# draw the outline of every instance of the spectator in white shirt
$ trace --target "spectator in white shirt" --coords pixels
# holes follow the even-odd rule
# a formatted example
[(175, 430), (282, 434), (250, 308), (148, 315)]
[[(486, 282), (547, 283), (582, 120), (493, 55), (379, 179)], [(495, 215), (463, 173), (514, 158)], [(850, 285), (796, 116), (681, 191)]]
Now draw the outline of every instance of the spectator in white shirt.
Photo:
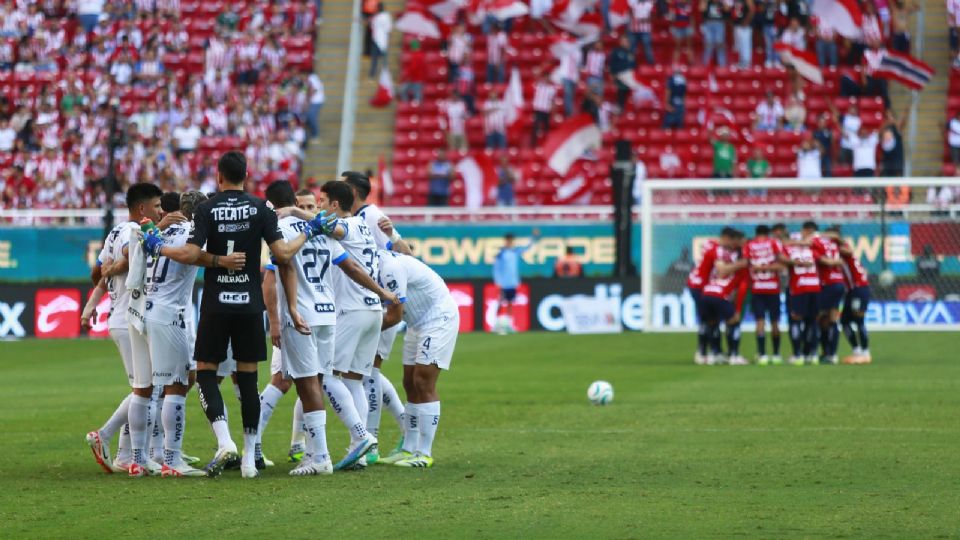
[(659, 161), (659, 165), (667, 178), (674, 178), (681, 172), (682, 164), (678, 155), (674, 150), (672, 146), (667, 146), (660, 154)]
[(196, 150), (200, 139), (202, 135), (200, 128), (191, 122), (191, 118), (188, 117), (183, 120), (181, 125), (174, 129), (172, 135), (175, 153), (178, 157), (185, 153), (192, 152)]
[(376, 78), (378, 74), (378, 68), (380, 61), (386, 62), (386, 58), (389, 41), (389, 36), (392, 29), (392, 17), (385, 9), (384, 3), (380, 2), (377, 9), (379, 11), (370, 20), (370, 24), (372, 39), (372, 44), (370, 53), (371, 61), (369, 74), (370, 78)]
[(15, 130), (11, 126), (9, 120), (5, 119), (0, 122), (0, 151), (4, 152), (8, 152), (12, 151), (15, 145), (17, 134)]
[(502, 83), (505, 79), (505, 56), (510, 49), (507, 34), (501, 27), (499, 22), (495, 22), (491, 24), (492, 31), (487, 37), (487, 83)]
[(809, 137), (802, 142), (797, 152), (797, 177), (803, 179), (814, 179), (822, 177), (822, 160), (821, 162), (822, 149), (820, 143), (815, 139)]
[(784, 114), (784, 110), (779, 100), (774, 95), (773, 91), (768, 91), (765, 100), (760, 102), (757, 106), (755, 112), (756, 116), (755, 123), (755, 129), (759, 131), (775, 131), (780, 127)]
[(483, 108), (484, 116), (484, 128), (486, 144), (486, 149), (502, 149), (506, 148), (505, 122), (506, 108), (503, 100), (499, 98), (495, 90), (491, 90)]
[(134, 70), (130, 57), (128, 53), (123, 53), (119, 60), (112, 64), (110, 68), (110, 74), (117, 85), (126, 86), (132, 82)]
[(465, 132), (465, 127), (467, 115), (467, 108), (459, 93), (453, 89), (449, 100), (444, 104), (446, 115), (446, 123), (448, 146), (451, 151), (459, 150), (466, 153), (468, 147)]
[(946, 210), (951, 204), (955, 202), (957, 198), (957, 194), (954, 189), (949, 186), (944, 186), (940, 187), (932, 187), (927, 190), (926, 203), (932, 205), (941, 211)]
[(945, 132), (949, 149), (951, 160), (955, 166), (960, 167), (960, 108), (954, 112), (954, 116), (947, 123), (945, 127)]
[(852, 141), (853, 167), (855, 177), (872, 177), (875, 175), (877, 160), (876, 155), (879, 142), (879, 137), (876, 131), (869, 131), (866, 127), (861, 126), (857, 135), (855, 135)]
[(841, 126), (840, 145), (840, 149), (838, 157), (838, 161), (843, 164), (848, 164), (852, 163), (854, 142), (861, 127), (862, 123), (856, 103), (851, 103), (848, 108), (847, 112), (842, 115), (838, 115), (838, 122)]
[(316, 73), (311, 73), (307, 80), (309, 96), (309, 104), (306, 118), (307, 130), (311, 139), (319, 136), (319, 115), (325, 100), (325, 95), (323, 82)]
[(795, 17), (790, 19), (789, 25), (782, 33), (780, 38), (782, 42), (797, 49), (802, 51), (806, 50), (807, 44), (806, 28), (802, 27), (798, 18)]

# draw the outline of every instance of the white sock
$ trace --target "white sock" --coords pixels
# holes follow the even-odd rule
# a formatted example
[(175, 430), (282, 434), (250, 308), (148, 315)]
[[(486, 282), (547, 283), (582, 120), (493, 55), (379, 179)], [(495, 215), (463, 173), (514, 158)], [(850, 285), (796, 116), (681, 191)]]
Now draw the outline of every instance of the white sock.
[(245, 431), (243, 435), (243, 444), (244, 444), (241, 464), (245, 467), (254, 467), (255, 465), (257, 438), (257, 433), (248, 433)]
[(128, 414), (128, 423), (130, 427), (130, 441), (132, 457), (132, 461), (142, 465), (146, 463), (146, 455), (145, 450), (147, 443), (147, 433), (150, 399), (151, 398), (133, 395), (130, 402)]
[(402, 450), (413, 453), (418, 450), (420, 438), (420, 432), (418, 425), (419, 404), (408, 403), (405, 405), (404, 412), (404, 438)]
[(128, 394), (120, 403), (117, 408), (108, 420), (99, 430), (102, 440), (109, 441), (118, 430), (120, 430), (127, 421), (130, 398), (132, 394)]
[(377, 368), (373, 368), (372, 375), (364, 377), (363, 382), (364, 393), (367, 399), (369, 404), (367, 416), (365, 424), (368, 431), (375, 437), (379, 437), (379, 427), (380, 423), (382, 406), (381, 379), (380, 370)]
[(165, 429), (162, 420), (162, 412), (165, 401), (165, 397), (159, 397), (155, 403), (155, 410), (151, 415), (151, 420), (153, 424), (151, 432), (150, 449), (150, 455), (156, 461), (162, 463), (164, 459), (165, 437), (164, 439)]
[[(130, 435), (129, 423), (125, 423), (122, 427), (118, 441), (118, 449), (117, 458), (122, 462), (127, 463), (131, 462), (132, 457)], [(129, 411), (129, 400), (128, 402), (128, 413)]]
[(343, 379), (344, 384), (350, 392), (355, 406), (361, 422), (366, 426), (369, 409), (369, 403), (365, 394), (362, 380), (347, 379)]
[(305, 463), (312, 459), (312, 462), (317, 463), (322, 462), (330, 458), (327, 446), (325, 427), (326, 425), (326, 410), (318, 410), (304, 413), (305, 432), (307, 436), (306, 443), (306, 451), (303, 461)]
[(291, 448), (294, 449), (301, 450), (305, 444), (305, 435), (303, 414), (303, 407), (301, 399), (298, 397), (294, 407), (293, 415), (291, 441)]
[(356, 409), (352, 395), (350, 391), (339, 377), (330, 376), (324, 378), (323, 385), (324, 391), (328, 397), (331, 407), (346, 427), (350, 433), (351, 441), (355, 443), (367, 435), (365, 428)]
[(418, 405), (418, 421), (420, 434), (420, 438), (418, 448), (418, 452), (423, 455), (428, 456), (432, 456), (432, 445), (436, 434), (439, 421), (440, 411), (440, 401), (424, 403)]
[(405, 430), (404, 421), (404, 404), (400, 398), (392, 382), (381, 373), (382, 403), (383, 407), (394, 417), (400, 431), (402, 432)]
[(261, 412), (257, 435), (256, 458), (262, 458), (262, 435), (272, 416), (276, 405), (283, 395), (283, 391), (269, 383), (260, 394)]
[(186, 417), (185, 410), (186, 396), (170, 395), (165, 398), (165, 405), (161, 412), (161, 416), (163, 427), (163, 462), (169, 466), (180, 464), (182, 457), (182, 448)]
[(215, 436), (217, 437), (218, 448), (234, 446), (229, 430), (227, 422), (219, 420), (210, 424)]

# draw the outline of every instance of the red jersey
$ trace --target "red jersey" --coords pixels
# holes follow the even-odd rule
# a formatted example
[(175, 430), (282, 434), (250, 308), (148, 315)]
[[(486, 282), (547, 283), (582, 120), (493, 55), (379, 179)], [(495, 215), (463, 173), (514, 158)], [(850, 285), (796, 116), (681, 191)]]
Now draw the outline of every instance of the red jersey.
[(712, 272), (714, 263), (716, 259), (719, 246), (716, 240), (710, 239), (703, 243), (701, 258), (688, 275), (687, 285), (689, 289), (698, 290), (702, 289)]
[(768, 238), (756, 238), (747, 242), (744, 248), (744, 255), (749, 261), (749, 275), (751, 283), (751, 293), (756, 294), (779, 294), (781, 286), (779, 272), (754, 270), (753, 266), (766, 266), (776, 262), (779, 255), (783, 254), (783, 245), (778, 239)]
[(840, 254), (841, 258), (844, 262), (846, 271), (845, 276), (847, 280), (847, 286), (850, 288), (865, 287), (869, 287), (868, 275), (866, 270), (862, 265), (858, 257), (852, 254), (848, 255)]
[[(840, 259), (839, 249), (836, 243), (829, 239), (821, 236), (816, 236), (812, 238), (812, 243), (811, 247), (814, 254), (815, 260), (819, 261), (820, 258), (824, 257), (832, 259)], [(817, 267), (819, 271), (821, 284), (824, 286), (836, 284), (845, 284), (846, 280), (842, 266), (830, 266), (822, 264), (818, 262)]]
[[(747, 272), (745, 268), (721, 278), (720, 273), (715, 271), (711, 273), (706, 283), (703, 287), (703, 295), (729, 299), (732, 293), (747, 276)], [(716, 260), (728, 264), (736, 262), (739, 258), (739, 252), (720, 247), (716, 251)]]
[(821, 291), (820, 279), (815, 262), (814, 253), (811, 247), (799, 245), (785, 245), (785, 254), (792, 262), (808, 263), (802, 266), (798, 265), (791, 265), (789, 271), (789, 290), (791, 294), (817, 293)]

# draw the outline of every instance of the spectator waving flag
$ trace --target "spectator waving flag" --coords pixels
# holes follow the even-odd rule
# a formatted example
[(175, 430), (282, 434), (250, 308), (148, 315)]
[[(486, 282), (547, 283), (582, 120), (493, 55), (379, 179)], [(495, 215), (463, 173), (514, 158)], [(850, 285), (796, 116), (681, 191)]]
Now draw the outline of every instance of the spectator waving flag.
[(601, 141), (601, 132), (591, 116), (587, 114), (582, 114), (571, 117), (551, 131), (544, 144), (543, 149), (547, 159), (547, 165), (560, 175), (566, 175), (573, 163), (583, 155), (587, 150), (599, 148)]
[(556, 189), (551, 198), (550, 203), (560, 205), (581, 205), (590, 204), (590, 200), (592, 196), (592, 184), (587, 178), (586, 174), (581, 165), (575, 164), (571, 169), (563, 180), (557, 185)]
[(374, 107), (380, 108), (388, 106), (394, 98), (394, 89), (391, 75), (389, 69), (384, 67), (379, 78), (377, 91), (370, 101), (370, 105)]
[(408, 9), (397, 21), (395, 25), (396, 29), (404, 33), (439, 39), (441, 36), (437, 23), (423, 12), (421, 7), (415, 4), (408, 7)]
[(637, 80), (635, 72), (627, 70), (617, 74), (616, 78), (622, 83), (632, 90), (632, 99), (635, 105), (649, 104), (655, 106), (660, 103), (655, 93), (649, 86), (645, 85)]
[(428, 10), (438, 18), (443, 20), (455, 15), (458, 10), (466, 5), (466, 0), (424, 0)]
[(498, 175), (492, 159), (484, 152), (475, 152), (460, 160), (456, 166), (456, 172), (460, 174), (464, 181), (465, 207), (469, 209), (476, 209), (482, 207), (486, 201), (495, 197), (498, 181)]
[(773, 45), (783, 64), (793, 66), (802, 77), (815, 84), (819, 85), (823, 85), (823, 74), (818, 62), (816, 55), (811, 52), (800, 50), (784, 42), (778, 42)]
[(515, 67), (511, 69), (510, 79), (505, 94), (504, 99), (506, 107), (506, 122), (509, 127), (513, 127), (521, 117), (524, 104), (522, 85), (519, 69)]
[(831, 28), (841, 35), (849, 39), (858, 40), (862, 37), (862, 13), (856, 0), (813, 0), (812, 14), (819, 18), (821, 26)]
[(874, 77), (894, 80), (914, 90), (921, 90), (933, 77), (935, 70), (929, 65), (922, 61), (907, 54), (889, 50), (881, 50), (878, 66), (874, 69), (872, 74)]
[(489, 14), (500, 20), (504, 20), (522, 16), (529, 14), (529, 8), (524, 2), (517, 0), (485, 0), (487, 10)]
[(611, 27), (615, 29), (625, 25), (630, 21), (631, 11), (628, 0), (611, 0), (610, 6), (608, 14), (608, 19)]

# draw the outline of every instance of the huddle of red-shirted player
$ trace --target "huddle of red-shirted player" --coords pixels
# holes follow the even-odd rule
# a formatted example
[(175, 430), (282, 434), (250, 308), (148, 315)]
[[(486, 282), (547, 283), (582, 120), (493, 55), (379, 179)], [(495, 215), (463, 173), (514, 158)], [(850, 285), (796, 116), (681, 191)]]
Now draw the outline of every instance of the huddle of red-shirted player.
[[(741, 313), (749, 290), (751, 297), (750, 308), (756, 322), (757, 365), (780, 364), (781, 274), (786, 273), (788, 277), (786, 314), (793, 354), (788, 362), (793, 365), (837, 364), (841, 327), (854, 352), (842, 361), (846, 364), (870, 363), (869, 341), (864, 319), (870, 296), (867, 274), (849, 244), (841, 238), (839, 226), (832, 226), (821, 234), (815, 221), (803, 222), (800, 232), (791, 235), (784, 224), (756, 226), (755, 237), (746, 242), (744, 232), (725, 226), (717, 239), (707, 240), (702, 246), (702, 256), (688, 277), (687, 286), (696, 304), (698, 320), (696, 363), (700, 365), (728, 364), (745, 365), (750, 363), (739, 353)], [(721, 324), (726, 328), (727, 353), (723, 355), (721, 341)], [(772, 354), (768, 356), (766, 339), (768, 322), (772, 341)]]

